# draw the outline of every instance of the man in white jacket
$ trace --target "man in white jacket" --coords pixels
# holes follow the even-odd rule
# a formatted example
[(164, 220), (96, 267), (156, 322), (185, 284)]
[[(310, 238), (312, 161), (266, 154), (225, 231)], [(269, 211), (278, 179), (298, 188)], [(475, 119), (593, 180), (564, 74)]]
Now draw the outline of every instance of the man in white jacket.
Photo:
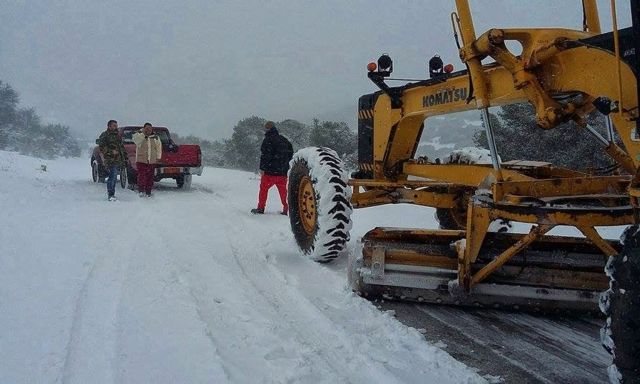
[(132, 138), (136, 146), (136, 157), (137, 179), (139, 194), (141, 197), (145, 196), (150, 197), (154, 181), (154, 172), (155, 166), (161, 158), (162, 154), (162, 144), (158, 136), (154, 134), (152, 124), (146, 122), (142, 130), (135, 133)]

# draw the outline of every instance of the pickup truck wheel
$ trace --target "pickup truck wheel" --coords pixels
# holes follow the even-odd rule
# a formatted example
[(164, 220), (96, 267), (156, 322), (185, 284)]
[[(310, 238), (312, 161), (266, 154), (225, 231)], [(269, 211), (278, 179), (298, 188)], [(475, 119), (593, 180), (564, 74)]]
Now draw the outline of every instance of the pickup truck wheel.
[(176, 178), (177, 187), (179, 188), (186, 189), (191, 189), (192, 175), (188, 174)]
[(131, 165), (128, 165), (127, 170), (127, 181), (129, 188), (129, 189), (133, 190), (136, 188), (134, 187), (137, 183), (137, 176), (135, 171)]
[(92, 179), (96, 182), (104, 183), (106, 178), (105, 172), (104, 171), (98, 162), (94, 159), (91, 164), (92, 168)]
[(300, 150), (293, 157), (288, 177), (288, 199), (290, 223), (296, 241), (301, 251), (311, 259), (318, 262), (331, 262), (346, 250), (352, 224), (350, 217), (352, 210), (350, 201), (351, 191), (347, 184), (348, 176), (343, 163), (334, 151), (328, 148), (320, 148), (313, 147)]
[(624, 245), (623, 251), (618, 255), (610, 257), (605, 270), (606, 274), (610, 277), (610, 285), (608, 290), (600, 295), (600, 308), (607, 317), (606, 325), (601, 329), (601, 340), (603, 345), (613, 356), (613, 365), (609, 367), (609, 378), (612, 383), (637, 383), (640, 376), (640, 233), (638, 225), (634, 225), (627, 228), (622, 236)]
[(126, 188), (128, 181), (128, 176), (127, 167), (125, 166), (121, 166), (119, 175), (121, 188)]
[(92, 160), (91, 164), (92, 178), (93, 182), (98, 182), (99, 178), (99, 174), (98, 165), (96, 160)]

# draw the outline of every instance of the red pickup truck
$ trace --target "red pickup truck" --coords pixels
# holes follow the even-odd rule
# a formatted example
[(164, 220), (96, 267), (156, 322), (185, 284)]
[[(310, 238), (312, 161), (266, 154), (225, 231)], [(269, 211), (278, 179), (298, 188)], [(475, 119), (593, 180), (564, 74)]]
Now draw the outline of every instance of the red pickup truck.
[[(199, 145), (184, 144), (180, 145), (175, 144), (171, 138), (169, 131), (166, 127), (153, 127), (154, 132), (161, 140), (163, 149), (160, 163), (156, 166), (154, 179), (156, 182), (166, 178), (175, 178), (178, 188), (190, 188), (192, 175), (202, 175), (202, 157)], [(132, 135), (143, 128), (140, 126), (126, 126), (119, 128), (119, 133), (123, 140), (128, 159), (128, 165), (126, 171), (126, 180), (130, 186), (136, 184), (137, 174), (135, 158), (136, 154), (136, 146), (133, 142)], [(106, 170), (103, 165), (103, 158), (97, 145), (93, 151), (91, 158), (92, 176), (94, 182), (102, 181), (106, 178), (107, 174)], [(121, 182), (124, 187), (124, 177)]]

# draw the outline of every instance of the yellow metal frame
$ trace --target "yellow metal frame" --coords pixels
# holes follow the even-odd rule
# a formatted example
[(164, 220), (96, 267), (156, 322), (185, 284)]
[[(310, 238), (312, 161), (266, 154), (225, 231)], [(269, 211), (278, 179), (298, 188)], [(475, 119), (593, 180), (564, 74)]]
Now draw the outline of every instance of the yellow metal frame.
[[(452, 14), (454, 28), (460, 28), (463, 44), (459, 56), (469, 69), (467, 73), (444, 78), (442, 82), (405, 86), (401, 93), (401, 108), (393, 108), (391, 96), (385, 93), (378, 97), (373, 108), (373, 165), (362, 165), (373, 172), (374, 180), (351, 180), (354, 191), (352, 201), (355, 208), (392, 203), (410, 203), (440, 208), (451, 208), (459, 203), (460, 192), (466, 189), (482, 187), (492, 191), (488, 198), (472, 198), (467, 209), (466, 246), (458, 248), (458, 265), (459, 281), (467, 290), (484, 279), (515, 255), (558, 225), (573, 225), (607, 256), (616, 254), (616, 250), (599, 236), (594, 227), (631, 224), (637, 219), (629, 202), (636, 204), (640, 196), (636, 186), (640, 186), (640, 138), (635, 137), (635, 121), (638, 117), (637, 81), (632, 69), (615, 54), (582, 44), (579, 40), (601, 33), (596, 0), (583, 0), (586, 21), (583, 30), (551, 29), (492, 29), (476, 38), (468, 0), (456, 0), (457, 13)], [(529, 101), (535, 107), (537, 124), (544, 129), (551, 129), (564, 122), (571, 120), (585, 127), (585, 117), (594, 110), (592, 102), (596, 97), (606, 97), (625, 107), (609, 116), (624, 145), (624, 150), (612, 142), (604, 149), (630, 176), (595, 177), (547, 166), (523, 168), (514, 165), (495, 169), (490, 166), (449, 164), (423, 164), (412, 159), (426, 119), (432, 116)], [(498, 218), (534, 224), (530, 232), (521, 238), (489, 264), (473, 274), (470, 267), (477, 257), (491, 222)], [(586, 196), (602, 204), (599, 208), (569, 209), (538, 209), (537, 205), (554, 198)], [(509, 40), (519, 42), (524, 50), (516, 57), (504, 44)], [(554, 95), (581, 95), (565, 103), (557, 102)], [(483, 66), (480, 61), (491, 57), (496, 63)]]

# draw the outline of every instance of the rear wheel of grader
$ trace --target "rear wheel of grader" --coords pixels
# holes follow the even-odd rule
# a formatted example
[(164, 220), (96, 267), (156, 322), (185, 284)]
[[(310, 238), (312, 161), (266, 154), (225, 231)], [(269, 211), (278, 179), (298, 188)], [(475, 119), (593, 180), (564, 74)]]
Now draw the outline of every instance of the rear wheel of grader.
[[(451, 208), (436, 208), (435, 216), (439, 223), (440, 229), (455, 230), (462, 230), (466, 229), (466, 225), (468, 206), (470, 200), (474, 193), (474, 189), (462, 189), (455, 198), (455, 206)], [(491, 164), (491, 156), (489, 150), (476, 148), (464, 148), (451, 152), (443, 161), (444, 164), (465, 164), (469, 165), (480, 164)], [(509, 230), (510, 224), (506, 221), (500, 220), (495, 230), (499, 232), (505, 232)]]
[[(456, 198), (456, 203), (455, 207), (449, 208), (436, 208), (436, 218), (441, 229), (462, 230), (466, 229), (466, 219), (469, 199), (474, 192), (467, 190), (459, 194)], [(483, 159), (482, 163), (486, 161), (486, 158), (490, 158), (489, 151), (475, 148), (472, 150), (479, 155), (473, 156), (468, 155), (464, 148), (463, 149), (454, 151), (447, 156), (443, 161), (444, 164), (477, 164), (479, 159)]]
[(321, 262), (329, 262), (333, 260), (346, 250), (350, 230), (352, 224), (350, 218), (352, 210), (350, 201), (351, 191), (347, 185), (348, 176), (343, 163), (335, 152), (328, 148), (309, 147), (296, 152), (292, 160), (288, 178), (288, 194), (289, 214), (291, 226), (296, 241), (301, 251), (314, 261)]
[(464, 230), (466, 226), (467, 213), (469, 200), (472, 193), (468, 191), (465, 191), (456, 198), (456, 206), (451, 208), (437, 208), (435, 215), (441, 229), (460, 230)]
[(604, 346), (613, 356), (613, 365), (609, 367), (609, 378), (612, 383), (640, 383), (640, 230), (638, 225), (628, 227), (623, 236), (624, 247), (622, 253), (609, 259), (605, 270), (610, 279), (610, 288), (600, 296), (600, 308), (608, 318), (601, 332), (601, 339)]

